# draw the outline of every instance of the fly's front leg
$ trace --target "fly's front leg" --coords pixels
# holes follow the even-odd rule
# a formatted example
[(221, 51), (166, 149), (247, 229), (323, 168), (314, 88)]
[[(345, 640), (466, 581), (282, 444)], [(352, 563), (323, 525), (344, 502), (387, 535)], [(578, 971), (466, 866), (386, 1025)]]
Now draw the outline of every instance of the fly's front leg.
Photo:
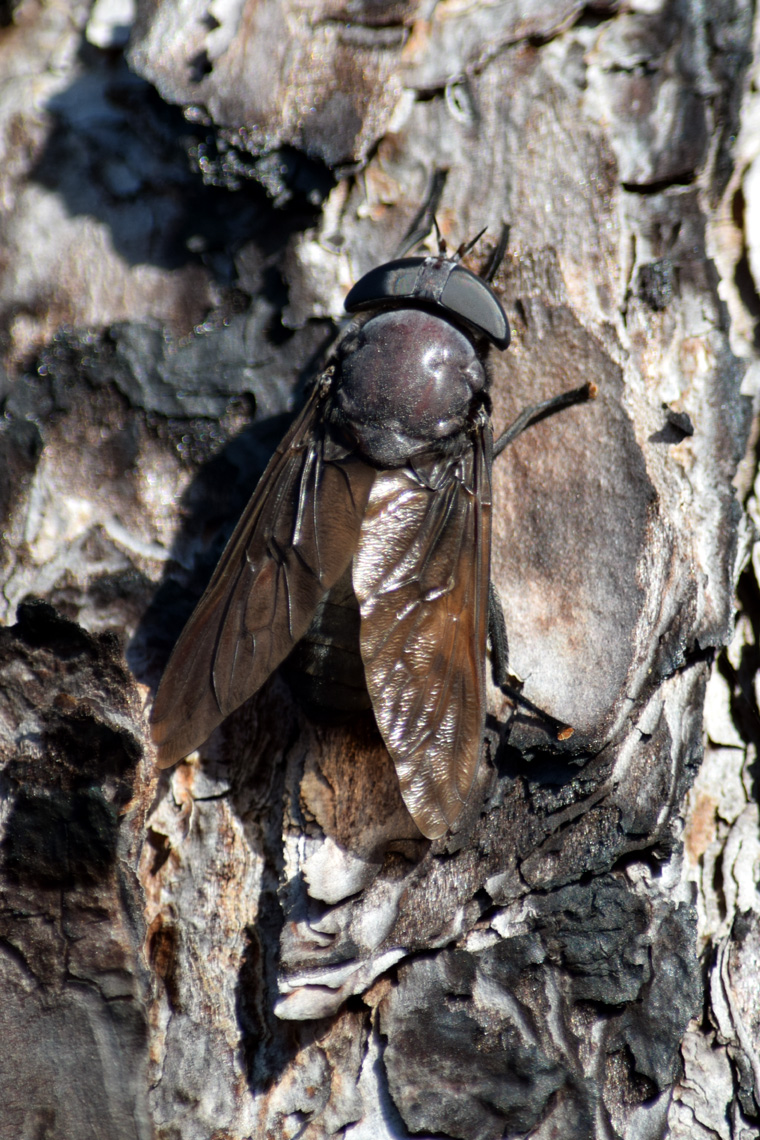
[(493, 444), (493, 456), (496, 457), (526, 429), (539, 421), (568, 407), (595, 399), (598, 390), (596, 384), (590, 382), (585, 385), (568, 391), (525, 409), (518, 416), (505, 430)]

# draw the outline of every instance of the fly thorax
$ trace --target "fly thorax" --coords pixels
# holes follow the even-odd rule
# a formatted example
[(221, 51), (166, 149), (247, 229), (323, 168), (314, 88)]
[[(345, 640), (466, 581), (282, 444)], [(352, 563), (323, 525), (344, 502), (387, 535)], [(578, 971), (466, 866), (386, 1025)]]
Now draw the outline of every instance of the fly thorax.
[(451, 322), (427, 310), (407, 308), (378, 313), (342, 342), (338, 362), (338, 379), (334, 399), (336, 417), (369, 461), (383, 467), (399, 467), (413, 457), (463, 432), (466, 428), (473, 399), (483, 392), (486, 384), (485, 370), (473, 342)]

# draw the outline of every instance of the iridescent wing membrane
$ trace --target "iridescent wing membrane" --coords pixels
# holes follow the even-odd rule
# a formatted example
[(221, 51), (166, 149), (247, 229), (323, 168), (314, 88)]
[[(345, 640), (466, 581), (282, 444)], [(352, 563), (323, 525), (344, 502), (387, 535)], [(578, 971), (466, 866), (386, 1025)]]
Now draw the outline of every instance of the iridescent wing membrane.
[(490, 466), (485, 449), (490, 443), (490, 427), (483, 426), (461, 456), (379, 472), (370, 498), (353, 567), (354, 587), (361, 609), (361, 648), (369, 691), (377, 722), (397, 769), (403, 797), (420, 830), (431, 839), (441, 836), (456, 821), (468, 796), (480, 757), (485, 711), (485, 679), (491, 515)]
[(403, 797), (420, 830), (431, 839), (443, 834), (458, 816), (470, 790), (480, 752), (484, 718), (490, 523), (490, 481), (482, 428), (462, 455), (379, 472), (327, 438), (322, 417), (322, 397), (317, 391), (278, 448), (230, 540), (205, 593), (175, 647), (158, 691), (151, 720), (161, 768), (170, 766), (202, 743), (219, 723), (261, 686), (306, 632), (319, 603), (353, 559), (353, 579), (361, 614), (361, 649), (375, 718), (398, 771)]
[(327, 393), (319, 385), (273, 456), (229, 542), (207, 588), (174, 649), (157, 693), (151, 719), (153, 738), (159, 747), (159, 767), (168, 767), (200, 745), (220, 722), (257, 690), (307, 631), (319, 602), (346, 569), (355, 550), (375, 470), (326, 435), (322, 412)]

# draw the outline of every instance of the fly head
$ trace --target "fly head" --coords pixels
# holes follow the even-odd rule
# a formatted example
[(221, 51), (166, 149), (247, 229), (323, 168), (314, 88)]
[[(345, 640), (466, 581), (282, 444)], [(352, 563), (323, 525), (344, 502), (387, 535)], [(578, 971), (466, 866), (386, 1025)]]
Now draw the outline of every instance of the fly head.
[(510, 330), (506, 315), (499, 299), (487, 283), (453, 258), (438, 256), (404, 258), (389, 262), (372, 270), (359, 280), (346, 297), (345, 308), (351, 313), (389, 303), (424, 304), (432, 306), (485, 337), (499, 349), (506, 349), (510, 342)]

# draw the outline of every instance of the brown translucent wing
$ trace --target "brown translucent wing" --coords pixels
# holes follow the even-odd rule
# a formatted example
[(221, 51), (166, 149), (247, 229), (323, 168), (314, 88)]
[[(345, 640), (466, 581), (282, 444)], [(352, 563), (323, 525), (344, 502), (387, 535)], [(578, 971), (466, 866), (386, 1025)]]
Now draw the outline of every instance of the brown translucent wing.
[(485, 676), (490, 548), (490, 476), (485, 429), (461, 458), (430, 463), (427, 468), (406, 468), (378, 473), (365, 516), (353, 569), (354, 587), (361, 609), (361, 647), (372, 704), (383, 738), (396, 766), (405, 803), (421, 831), (431, 839), (440, 836), (456, 821), (468, 796), (480, 757), (485, 713)]
[(230, 540), (208, 586), (174, 648), (158, 690), (151, 717), (153, 739), (159, 747), (158, 766), (168, 767), (203, 743), (217, 725), (261, 686), (307, 630), (319, 601), (347, 568), (357, 544), (361, 523), (375, 471), (326, 437), (321, 419), (325, 393), (318, 388), (274, 454)]

